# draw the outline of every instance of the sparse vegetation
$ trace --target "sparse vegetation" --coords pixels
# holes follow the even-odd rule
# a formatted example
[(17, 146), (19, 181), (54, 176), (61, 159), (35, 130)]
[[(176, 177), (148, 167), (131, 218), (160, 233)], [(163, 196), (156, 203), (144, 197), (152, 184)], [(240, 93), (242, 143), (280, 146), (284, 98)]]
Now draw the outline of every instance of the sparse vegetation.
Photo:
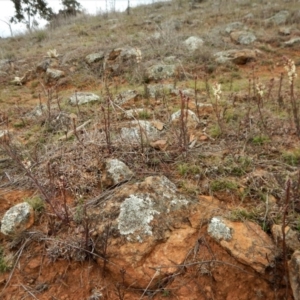
[[(13, 252), (18, 261), (2, 292), (5, 296), (16, 284), (21, 288), (13, 290), (18, 298), (33, 297), (63, 297), (69, 292), (76, 298), (105, 299), (183, 298), (187, 295), (179, 281), (184, 279), (188, 288), (197, 280), (193, 290), (197, 296), (212, 299), (239, 298), (241, 292), (254, 299), (253, 284), (259, 285), (259, 296), (290, 300), (292, 293), (287, 282), (282, 283), (282, 278), (288, 278), (286, 263), (290, 256), (284, 241), (280, 246), (284, 254), (276, 260), (276, 268), (266, 271), (266, 277), (247, 269), (250, 280), (246, 278), (241, 289), (236, 288), (244, 266), (219, 247), (213, 239), (206, 240), (208, 219), (199, 220), (200, 210), (206, 212), (201, 197), (217, 207), (213, 212), (235, 222), (255, 222), (269, 235), (274, 223), (300, 232), (299, 195), (300, 134), (297, 60), (294, 49), (285, 45), (300, 29), (293, 6), (287, 8), (283, 0), (276, 0), (276, 9), (261, 1), (245, 1), (241, 4), (234, 1), (186, 1), (175, 0), (129, 9), (128, 14), (113, 12), (92, 16), (84, 14), (52, 20), (48, 28), (9, 39), (0, 39), (0, 197), (14, 190), (24, 196), (7, 197), (0, 208), (1, 215), (21, 199), (29, 203), (40, 217), (29, 230), (13, 241), (3, 236), (1, 242)], [(177, 260), (178, 247), (168, 262), (163, 258), (159, 265), (144, 267), (145, 278), (141, 288), (131, 272), (111, 261), (120, 255), (111, 252), (111, 247), (123, 251), (120, 257), (133, 254), (124, 247), (135, 240), (121, 234), (118, 225), (121, 197), (116, 197), (117, 192), (135, 191), (135, 182), (144, 188), (150, 182), (142, 183), (145, 178), (164, 175), (172, 182), (159, 196), (174, 188), (181, 198), (177, 201), (173, 197), (165, 215), (153, 209), (147, 236), (155, 226), (159, 227), (159, 247), (163, 248), (172, 234), (191, 230), (190, 237), (183, 242), (185, 254)], [(115, 171), (121, 179), (116, 184), (107, 168), (108, 160), (121, 160), (132, 172), (130, 179)], [(291, 10), (285, 28), (268, 21), (280, 9)], [(242, 31), (248, 32), (249, 27), (257, 37), (255, 44), (247, 45), (233, 38)], [(163, 254), (145, 251), (140, 232), (135, 247), (137, 256), (146, 254), (154, 261)], [(185, 42), (188, 36), (201, 37), (203, 44), (196, 50)], [(83, 93), (99, 96), (98, 100), (80, 105), (78, 96)], [(220, 284), (223, 274), (229, 277), (234, 291), (232, 295)], [(43, 264), (50, 260), (49, 268), (56, 275), (50, 280), (44, 273)], [(4, 251), (0, 249), (0, 273), (9, 270), (3, 256)], [(148, 190), (143, 196), (140, 212), (146, 210), (144, 206), (151, 197)], [(71, 290), (74, 286), (71, 277), (81, 288), (76, 296)], [(242, 50), (243, 56), (231, 52), (226, 56), (226, 50)], [(168, 233), (163, 232), (161, 224), (168, 223)], [(245, 60), (246, 51), (256, 48)], [(167, 222), (175, 215), (176, 225)], [(292, 33), (278, 33), (279, 27)], [(52, 287), (58, 282), (61, 292)], [(169, 201), (159, 199), (159, 206)], [(115, 274), (107, 276), (113, 266)], [(40, 281), (47, 282), (40, 290)], [(196, 235), (195, 246), (190, 242)], [(76, 102), (70, 101), (73, 94)]]

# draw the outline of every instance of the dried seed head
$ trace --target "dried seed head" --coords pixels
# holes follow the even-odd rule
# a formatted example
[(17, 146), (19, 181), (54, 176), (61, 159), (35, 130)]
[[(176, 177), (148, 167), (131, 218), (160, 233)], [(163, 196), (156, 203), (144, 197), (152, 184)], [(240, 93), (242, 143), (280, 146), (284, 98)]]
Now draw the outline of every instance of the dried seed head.
[(140, 49), (136, 48), (135, 47), (136, 53), (136, 60), (138, 65), (141, 61), (142, 59), (142, 54)]
[(297, 76), (295, 63), (292, 59), (285, 57), (284, 56), (285, 65), (284, 67), (287, 72), (287, 73), (289, 80), (290, 85), (292, 85)]
[(221, 88), (221, 84), (220, 84), (216, 82), (215, 82), (212, 87), (213, 91), (213, 95), (215, 96), (216, 100), (220, 100), (221, 95), (222, 93)]

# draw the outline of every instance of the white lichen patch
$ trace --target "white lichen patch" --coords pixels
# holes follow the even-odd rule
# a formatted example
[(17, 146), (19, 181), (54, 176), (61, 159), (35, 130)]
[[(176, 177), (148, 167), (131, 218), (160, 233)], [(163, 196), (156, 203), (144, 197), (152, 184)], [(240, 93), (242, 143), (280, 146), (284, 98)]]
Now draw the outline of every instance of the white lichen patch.
[[(159, 214), (159, 212), (153, 209), (153, 203), (150, 197), (146, 194), (139, 195), (131, 195), (127, 198), (123, 202), (120, 207), (120, 214), (118, 220), (118, 229), (122, 235), (127, 235), (132, 234), (138, 230), (140, 238), (140, 235), (152, 235), (152, 228), (149, 224), (153, 219), (155, 214)], [(139, 238), (140, 242), (142, 240)]]
[(232, 236), (231, 229), (223, 222), (221, 217), (213, 217), (208, 227), (208, 234), (212, 236), (214, 238), (218, 240), (224, 240), (228, 241), (232, 239)]

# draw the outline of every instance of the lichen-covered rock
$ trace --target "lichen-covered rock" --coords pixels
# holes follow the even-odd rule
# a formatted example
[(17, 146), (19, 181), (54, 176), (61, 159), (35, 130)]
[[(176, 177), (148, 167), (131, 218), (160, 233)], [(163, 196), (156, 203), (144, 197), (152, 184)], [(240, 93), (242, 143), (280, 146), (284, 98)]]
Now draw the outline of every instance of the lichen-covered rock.
[(156, 64), (149, 68), (148, 69), (146, 73), (147, 78), (150, 80), (157, 80), (166, 79), (171, 77), (175, 75), (176, 69), (176, 65), (172, 64), (167, 65), (161, 64)]
[(133, 173), (125, 163), (117, 159), (108, 159), (105, 163), (105, 167), (102, 176), (102, 184), (105, 186), (112, 186), (131, 179), (133, 175)]
[(293, 254), (290, 261), (288, 263), (289, 274), (290, 284), (293, 292), (294, 300), (300, 300), (300, 251), (298, 250), (293, 253)]
[[(184, 109), (184, 114), (183, 118), (185, 123), (188, 128), (192, 128), (196, 127), (199, 122), (199, 120), (195, 113), (192, 111), (188, 109)], [(172, 114), (171, 117), (171, 122), (175, 124), (177, 124), (180, 122), (181, 116), (181, 110), (178, 110), (178, 111)], [(181, 126), (180, 123), (179, 126)]]
[[(124, 268), (126, 272), (125, 280), (129, 282), (135, 281), (134, 286), (145, 288), (149, 283), (152, 277), (154, 285), (161, 275), (176, 271), (176, 267), (169, 267), (170, 265), (181, 264), (186, 257), (187, 253), (197, 237), (197, 229), (190, 226), (190, 224), (187, 218), (190, 206), (194, 204), (194, 201), (180, 194), (177, 189), (174, 183), (164, 176), (154, 176), (152, 177), (147, 177), (144, 181), (135, 183), (127, 183), (123, 185), (114, 192), (113, 197), (106, 199), (102, 204), (88, 212), (93, 223), (92, 226), (99, 237), (96, 250), (101, 252), (101, 238), (105, 233), (105, 227), (107, 222), (111, 222), (111, 231), (113, 235), (110, 240), (110, 245), (107, 249), (110, 263), (106, 266), (115, 276), (120, 277), (120, 268)], [(169, 266), (161, 270), (161, 274), (157, 274), (153, 268), (159, 265)], [(102, 260), (98, 260), (101, 265)], [(199, 218), (198, 223), (202, 222)], [(181, 248), (184, 243), (184, 249)]]
[(115, 103), (119, 105), (125, 104), (125, 103), (137, 100), (140, 95), (137, 91), (133, 90), (128, 90), (123, 92), (122, 92), (117, 95), (114, 100), (114, 104)]
[(279, 25), (284, 24), (286, 23), (288, 18), (290, 14), (287, 10), (281, 10), (283, 11), (279, 11), (278, 13), (271, 17), (265, 20), (265, 23), (268, 24), (272, 24)]
[(200, 38), (195, 36), (192, 36), (190, 37), (184, 41), (185, 46), (186, 46), (189, 51), (194, 52), (194, 51), (199, 49), (203, 46), (204, 42), (203, 39)]
[(90, 102), (99, 101), (102, 99), (97, 95), (93, 93), (85, 92), (76, 92), (78, 93), (74, 93), (69, 99), (70, 100), (70, 104), (75, 105), (80, 105), (85, 104)]
[(65, 75), (64, 71), (59, 70), (50, 68), (47, 68), (46, 74), (47, 78), (48, 81), (55, 80), (57, 80), (65, 76)]
[(120, 137), (118, 137), (123, 143), (130, 144), (140, 144), (143, 140), (143, 142), (152, 141), (157, 138), (159, 137), (159, 130), (153, 125), (151, 121), (137, 120), (135, 120), (128, 123), (121, 128), (120, 133)]
[(244, 28), (244, 24), (241, 22), (233, 22), (228, 24), (227, 24), (225, 28), (225, 32), (229, 34), (234, 31), (236, 30), (240, 30)]
[(275, 246), (270, 237), (262, 230), (260, 226), (254, 223), (250, 222), (245, 223), (241, 222), (232, 222), (222, 217), (213, 217), (210, 222), (208, 228), (208, 234), (211, 236), (237, 260), (242, 263), (248, 265), (258, 272), (260, 273), (264, 273), (265, 269), (273, 263), (275, 259)]
[(90, 54), (85, 57), (86, 62), (89, 64), (95, 63), (104, 59), (105, 55), (105, 54), (102, 50), (101, 52), (93, 53)]
[(236, 43), (243, 45), (248, 45), (252, 43), (257, 39), (255, 35), (251, 32), (243, 31), (234, 31), (230, 34), (230, 38)]
[(12, 207), (5, 213), (1, 221), (1, 232), (6, 235), (12, 235), (17, 234), (24, 231), (33, 225), (34, 221), (34, 213), (33, 209), (27, 202), (23, 202)]

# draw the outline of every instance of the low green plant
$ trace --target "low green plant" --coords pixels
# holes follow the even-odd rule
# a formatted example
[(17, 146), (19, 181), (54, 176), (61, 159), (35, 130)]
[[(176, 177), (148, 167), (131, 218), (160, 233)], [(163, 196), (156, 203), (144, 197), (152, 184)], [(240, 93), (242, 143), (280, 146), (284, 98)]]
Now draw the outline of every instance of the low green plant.
[(9, 270), (10, 268), (10, 267), (7, 263), (4, 256), (4, 252), (2, 248), (0, 248), (0, 273), (3, 273)]
[(257, 136), (256, 136), (252, 138), (252, 143), (255, 145), (263, 145), (269, 142), (270, 140), (267, 136), (261, 135)]
[(299, 164), (300, 162), (300, 149), (293, 149), (295, 150), (283, 152), (282, 154), (282, 158), (284, 162), (292, 166), (295, 166)]
[(31, 205), (33, 209), (37, 212), (40, 212), (44, 210), (45, 208), (45, 204), (44, 200), (40, 197), (39, 196), (35, 196), (33, 197), (24, 199), (26, 200), (24, 201)]
[(237, 183), (230, 181), (220, 179), (222, 180), (214, 180), (210, 183), (210, 187), (212, 192), (225, 191), (235, 191), (239, 188), (238, 187)]
[(190, 163), (181, 163), (177, 165), (177, 169), (180, 175), (182, 176), (195, 175), (200, 173), (201, 172), (200, 167)]
[(219, 125), (215, 125), (209, 129), (209, 135), (213, 138), (217, 138), (221, 136), (222, 132), (222, 131)]
[(140, 112), (139, 111), (138, 117), (139, 115), (139, 119), (146, 120), (151, 118), (151, 115), (148, 111), (144, 110)]

